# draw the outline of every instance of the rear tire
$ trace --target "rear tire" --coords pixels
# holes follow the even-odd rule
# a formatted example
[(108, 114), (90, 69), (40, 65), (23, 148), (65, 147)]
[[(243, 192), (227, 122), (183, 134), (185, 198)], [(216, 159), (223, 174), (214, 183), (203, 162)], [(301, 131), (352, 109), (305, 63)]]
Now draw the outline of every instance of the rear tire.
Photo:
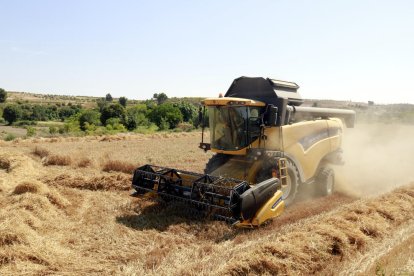
[(325, 167), (320, 170), (316, 180), (317, 192), (318, 197), (319, 196), (328, 196), (332, 194), (333, 194), (335, 186), (335, 179), (334, 172), (333, 168)]

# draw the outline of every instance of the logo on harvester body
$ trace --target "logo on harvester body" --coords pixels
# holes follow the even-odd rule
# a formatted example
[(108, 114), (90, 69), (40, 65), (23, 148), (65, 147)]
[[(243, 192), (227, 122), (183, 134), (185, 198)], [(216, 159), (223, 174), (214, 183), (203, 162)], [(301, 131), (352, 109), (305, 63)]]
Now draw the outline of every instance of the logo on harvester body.
[(318, 142), (324, 139), (335, 136), (339, 135), (341, 131), (341, 129), (337, 127), (331, 127), (326, 130), (322, 130), (318, 132), (306, 136), (300, 139), (299, 142), (301, 144), (305, 151)]
[(273, 209), (282, 201), (282, 197), (281, 197), (273, 204), (271, 209)]

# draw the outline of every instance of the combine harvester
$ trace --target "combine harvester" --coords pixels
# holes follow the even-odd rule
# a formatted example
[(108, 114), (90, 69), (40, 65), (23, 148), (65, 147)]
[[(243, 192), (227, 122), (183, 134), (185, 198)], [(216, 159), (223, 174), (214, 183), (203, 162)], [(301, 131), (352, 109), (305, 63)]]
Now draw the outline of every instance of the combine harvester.
[[(132, 196), (140, 196), (148, 193), (157, 195), (166, 200), (180, 200), (196, 206), (201, 211), (212, 217), (230, 222), (239, 227), (249, 227), (258, 226), (270, 219), (279, 216), (283, 211), (285, 206), (293, 202), (300, 186), (312, 184), (319, 195), (331, 195), (334, 188), (334, 172), (329, 164), (342, 164), (341, 149), (343, 122), (349, 127), (353, 127), (355, 119), (355, 112), (350, 110), (309, 107), (300, 107), (303, 101), (297, 91), (299, 87), (296, 83), (270, 79), (241, 77), (234, 80), (224, 97), (205, 99), (202, 103), (204, 107), (200, 112), (200, 120), (204, 122), (200, 148), (206, 151), (210, 150), (216, 153), (206, 165), (205, 174), (201, 174), (151, 165), (145, 165), (135, 170), (131, 186), (137, 191)], [(210, 133), (210, 143), (204, 142), (204, 127), (207, 122), (208, 117)]]

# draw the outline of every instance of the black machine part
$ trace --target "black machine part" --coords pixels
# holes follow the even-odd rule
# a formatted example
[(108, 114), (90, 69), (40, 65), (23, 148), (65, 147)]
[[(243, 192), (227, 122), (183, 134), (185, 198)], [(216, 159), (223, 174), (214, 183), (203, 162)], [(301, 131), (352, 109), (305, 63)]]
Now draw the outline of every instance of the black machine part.
[(224, 96), (225, 97), (231, 97), (251, 99), (263, 102), (267, 104), (272, 104), (277, 105), (277, 99), (286, 99), (288, 105), (293, 105), (298, 106), (302, 104), (303, 100), (297, 91), (299, 87), (296, 83), (276, 80), (274, 79), (258, 77), (241, 77), (236, 79), (235, 79)]
[[(162, 167), (147, 164), (136, 169), (133, 176), (132, 186), (136, 191), (132, 196), (137, 196), (142, 195), (148, 192), (154, 192), (165, 198), (187, 202), (197, 207), (202, 213), (211, 214), (214, 218), (232, 223), (242, 220), (247, 220), (252, 219), (257, 212), (275, 193), (280, 187), (280, 181), (276, 178), (267, 179), (254, 186), (250, 186), (246, 181), (229, 178), (224, 178), (200, 174)], [(181, 177), (186, 176), (188, 180)], [(187, 185), (183, 184), (187, 181)]]
[(225, 178), (179, 170), (147, 164), (136, 169), (133, 176), (132, 183), (132, 188), (137, 191), (131, 195), (136, 196), (142, 195), (148, 192), (154, 192), (163, 197), (178, 201), (187, 202), (199, 208), (202, 213), (211, 214), (214, 218), (232, 223), (240, 219), (239, 196), (251, 187), (246, 181), (230, 178)]
[(246, 191), (241, 195), (239, 200), (240, 204), (239, 206), (242, 219), (247, 220), (253, 218), (257, 211), (274, 195), (280, 186), (280, 182), (278, 178), (270, 178), (258, 184), (251, 188)]

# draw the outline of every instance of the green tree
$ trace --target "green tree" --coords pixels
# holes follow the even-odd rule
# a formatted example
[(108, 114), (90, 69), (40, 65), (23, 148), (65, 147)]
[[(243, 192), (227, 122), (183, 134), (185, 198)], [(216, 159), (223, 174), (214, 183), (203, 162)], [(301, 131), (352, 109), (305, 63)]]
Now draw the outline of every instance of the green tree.
[(106, 94), (105, 98), (107, 102), (112, 102), (113, 100), (113, 98), (109, 92), (108, 94)]
[(14, 122), (20, 119), (22, 114), (22, 110), (19, 105), (12, 104), (14, 105), (8, 105), (4, 108), (3, 113), (3, 117), (8, 123), (10, 125)]
[(58, 115), (60, 120), (63, 121), (67, 118), (75, 114), (81, 110), (76, 107), (77, 106), (70, 106), (72, 107), (66, 106), (62, 106), (58, 111)]
[(149, 121), (147, 117), (148, 111), (147, 106), (144, 104), (140, 104), (135, 106), (127, 108), (126, 115), (126, 126), (128, 130), (133, 130), (137, 128), (139, 126), (147, 126), (149, 125)]
[(121, 120), (119, 121), (123, 124), (125, 123), (126, 115), (125, 108), (118, 103), (114, 103), (116, 104), (111, 104), (107, 106), (104, 107), (101, 114), (100, 119), (103, 125), (106, 125), (106, 121), (111, 118), (117, 118)]
[(7, 97), (7, 92), (2, 88), (0, 88), (0, 103), (4, 103), (6, 101)]
[(164, 93), (156, 93), (153, 95), (153, 99), (154, 97), (157, 101), (158, 105), (160, 105), (164, 103), (168, 98), (168, 96)]
[(149, 116), (149, 117), (153, 123), (154, 122), (157, 126), (164, 129), (167, 122), (170, 128), (172, 129), (176, 127), (183, 120), (183, 116), (181, 113), (179, 108), (175, 106), (170, 103), (165, 103), (156, 107), (150, 111)]
[(183, 116), (183, 121), (185, 122), (189, 122), (193, 120), (197, 115), (198, 117), (198, 108), (194, 105), (190, 103), (182, 101), (179, 103), (174, 105), (178, 107)]
[(126, 107), (127, 103), (127, 100), (129, 100), (125, 97), (120, 97), (119, 99), (119, 103), (124, 107)]
[(105, 108), (104, 107), (108, 105), (108, 103), (105, 98), (100, 98), (96, 100), (97, 106), (99, 110), (99, 112), (103, 112), (101, 111)]
[(82, 112), (79, 118), (79, 121), (80, 129), (84, 131), (86, 130), (87, 125), (94, 125), (96, 126), (100, 124), (100, 118), (101, 114), (97, 111), (93, 110), (86, 110)]

